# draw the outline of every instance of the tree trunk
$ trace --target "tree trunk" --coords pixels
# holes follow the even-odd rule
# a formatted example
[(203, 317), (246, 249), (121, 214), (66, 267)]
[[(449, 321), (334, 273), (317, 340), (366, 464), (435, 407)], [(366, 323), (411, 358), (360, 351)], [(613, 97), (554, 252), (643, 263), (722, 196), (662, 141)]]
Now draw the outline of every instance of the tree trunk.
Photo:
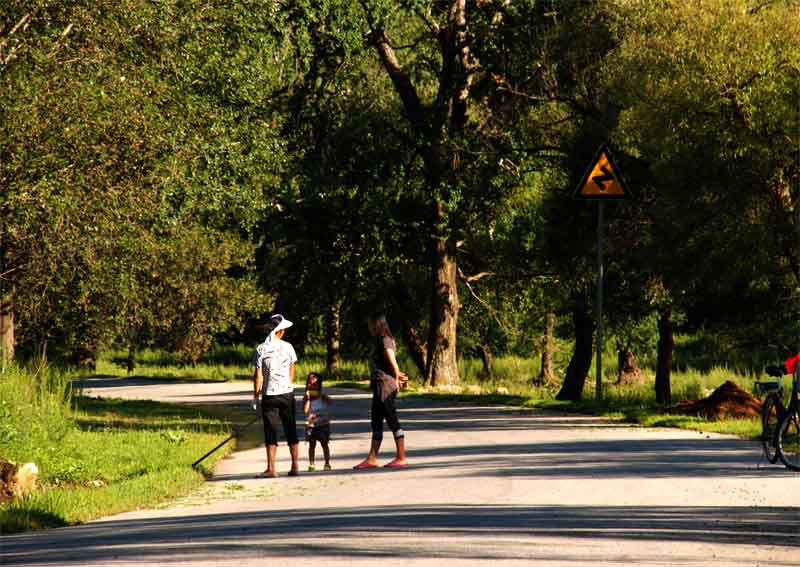
[(618, 375), (617, 384), (636, 384), (641, 382), (643, 378), (643, 374), (638, 367), (634, 353), (627, 347), (623, 347), (618, 350)]
[(326, 316), (326, 369), (329, 374), (339, 369), (341, 359), (341, 354), (340, 350), (341, 340), (341, 303), (337, 301), (331, 301)]
[(12, 296), (10, 293), (4, 297), (0, 297), (0, 358), (4, 367), (12, 361), (15, 355), (15, 326)]
[(543, 385), (547, 382), (553, 380), (555, 377), (552, 364), (554, 345), (554, 336), (555, 314), (551, 312), (546, 315), (545, 334), (543, 340), (541, 359), (541, 369), (535, 384), (539, 386)]
[(67, 360), (72, 365), (76, 366), (80, 369), (94, 372), (96, 369), (98, 348), (96, 343), (87, 341), (73, 347), (70, 352)]
[(457, 287), (457, 266), (453, 246), (446, 239), (436, 239), (433, 244), (434, 252), (433, 286), (430, 333), (428, 339), (426, 379), (432, 386), (455, 384), (459, 383), (459, 375), (456, 352), (456, 329), (459, 306)]
[(492, 367), (493, 357), (489, 345), (483, 344), (478, 347), (478, 351), (482, 362), (482, 368), (477, 377), (482, 381), (491, 377), (493, 372)]
[(593, 340), (594, 322), (592, 317), (588, 310), (588, 303), (584, 295), (576, 297), (573, 316), (575, 331), (575, 345), (573, 355), (567, 369), (565, 379), (561, 389), (555, 398), (558, 400), (581, 401), (583, 388), (591, 365)]
[[(403, 67), (394, 50), (392, 42), (381, 25), (382, 21), (363, 3), (370, 26), (369, 38), (378, 52), (378, 56), (402, 103), (405, 116), (415, 133), (425, 167), (426, 182), (433, 198), (433, 221), (436, 226), (446, 227), (448, 223), (443, 199), (435, 195), (444, 187), (451, 186), (459, 176), (458, 155), (449, 139), (459, 138), (466, 126), (469, 95), (473, 77), (478, 68), (470, 53), (470, 38), (467, 32), (466, 0), (453, 0), (448, 8), (447, 26), (438, 31), (442, 64), (440, 68), (439, 92), (433, 105), (424, 104), (415, 87), (410, 74)], [(434, 237), (432, 267), (433, 291), (425, 376), (430, 385), (459, 383), (456, 350), (456, 326), (459, 307), (456, 283), (457, 274), (454, 243), (450, 241), (445, 229)]]
[(134, 341), (130, 341), (128, 348), (128, 354), (126, 363), (127, 373), (130, 374), (135, 370), (135, 358), (137, 347)]
[(660, 404), (671, 404), (671, 389), (670, 380), (671, 374), (672, 358), (675, 346), (673, 334), (673, 326), (671, 318), (671, 306), (664, 306), (659, 313), (658, 326), (659, 334), (655, 385), (656, 401)]

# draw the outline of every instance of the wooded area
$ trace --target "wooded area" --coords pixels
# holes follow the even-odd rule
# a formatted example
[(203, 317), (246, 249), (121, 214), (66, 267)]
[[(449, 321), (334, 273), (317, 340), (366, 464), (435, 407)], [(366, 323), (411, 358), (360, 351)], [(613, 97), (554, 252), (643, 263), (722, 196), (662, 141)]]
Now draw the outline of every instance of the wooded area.
[(291, 340), (299, 350), (314, 342), (327, 344), (329, 371), (342, 356), (363, 349), (367, 313), (385, 310), (421, 376), (431, 384), (457, 384), (459, 356), (481, 357), (489, 373), (493, 355), (542, 356), (542, 378), (554, 374), (549, 349), (555, 335), (572, 338), (575, 347), (558, 397), (579, 400), (591, 364), (594, 330), (596, 208), (571, 196), (601, 142), (609, 144), (635, 198), (606, 206), (605, 329), (621, 365), (634, 373), (636, 353), (657, 349), (656, 397), (669, 403), (673, 334), (698, 330), (724, 334), (741, 351), (775, 343), (796, 349), (800, 332), (800, 0), (764, 0), (446, 0), (285, 0), (229, 2), (221, 0), (5, 0), (0, 9), (0, 332), (4, 360), (44, 355), (73, 365), (92, 365), (99, 349), (123, 345), (134, 356), (143, 347), (169, 348), (193, 363), (215, 343), (258, 341), (257, 323), (276, 310), (296, 322)]

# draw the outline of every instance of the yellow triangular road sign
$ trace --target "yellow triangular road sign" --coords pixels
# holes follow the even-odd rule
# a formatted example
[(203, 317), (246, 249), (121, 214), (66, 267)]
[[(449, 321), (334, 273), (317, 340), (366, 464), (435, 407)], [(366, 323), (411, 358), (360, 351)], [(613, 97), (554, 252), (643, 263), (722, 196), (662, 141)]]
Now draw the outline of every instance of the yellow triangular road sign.
[(619, 169), (614, 163), (609, 150), (604, 143), (598, 150), (592, 163), (583, 177), (572, 198), (590, 200), (610, 200), (629, 199), (630, 195)]

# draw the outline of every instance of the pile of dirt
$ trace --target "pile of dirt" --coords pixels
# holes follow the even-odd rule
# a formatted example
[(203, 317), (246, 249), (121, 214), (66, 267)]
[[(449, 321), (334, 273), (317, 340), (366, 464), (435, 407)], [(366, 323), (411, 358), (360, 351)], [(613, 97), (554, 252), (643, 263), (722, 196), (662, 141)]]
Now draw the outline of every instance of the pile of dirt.
[(711, 419), (740, 418), (750, 418), (759, 416), (762, 404), (760, 400), (731, 381), (726, 381), (709, 396), (703, 399), (695, 401), (685, 400), (668, 409), (669, 413), (677, 413), (696, 416)]

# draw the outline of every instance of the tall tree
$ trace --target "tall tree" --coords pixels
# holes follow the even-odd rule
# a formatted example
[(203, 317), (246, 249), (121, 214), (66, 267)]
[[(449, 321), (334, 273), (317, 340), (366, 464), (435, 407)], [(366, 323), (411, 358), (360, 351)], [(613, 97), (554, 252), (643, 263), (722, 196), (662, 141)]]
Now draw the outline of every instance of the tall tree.
[[(279, 146), (269, 124), (219, 102), (235, 98), (211, 79), (242, 72), (244, 61), (232, 62), (223, 70), (213, 60), (220, 51), (214, 49), (225, 26), (253, 26), (269, 13), (206, 3), (119, 4), (114, 2), (54, 3), (16, 0), (5, 3), (0, 18), (0, 32), (17, 29), (2, 40), (4, 52), (0, 91), (0, 183), (5, 189), (0, 206), (4, 282), (15, 288), (14, 307), (25, 344), (53, 340), (72, 361), (90, 360), (98, 346), (115, 338), (162, 337), (194, 359), (209, 345), (209, 333), (240, 324), (252, 308), (256, 290), (247, 275), (251, 252), (244, 237), (268, 201), (264, 197)], [(250, 68), (272, 73), (267, 56), (246, 60)], [(242, 92), (252, 84), (239, 80)]]
[[(665, 289), (667, 301), (657, 306), (666, 327), (669, 306), (687, 309), (689, 325), (727, 325), (746, 342), (776, 340), (797, 334), (797, 303), (794, 296), (798, 281), (800, 172), (800, 5), (797, 1), (700, 0), (696, 2), (631, 2), (620, 5), (615, 26), (621, 41), (605, 72), (615, 101), (623, 109), (614, 138), (648, 166), (646, 215), (649, 220), (648, 242), (643, 242), (650, 271)], [(753, 325), (756, 320), (770, 320), (768, 325)], [(661, 344), (669, 346), (672, 341), (664, 338)], [(666, 351), (658, 357), (666, 362)]]
[[(293, 32), (305, 75), (301, 92), (326, 90), (331, 96), (357, 92), (336, 78), (347, 76), (356, 56), (369, 63), (363, 48), (371, 49), (381, 74), (367, 71), (377, 86), (369, 88), (375, 95), (362, 110), (363, 116), (376, 119), (381, 137), (371, 139), (388, 147), (378, 165), (360, 171), (380, 192), (384, 213), (377, 207), (378, 223), (396, 216), (405, 202), (414, 204), (408, 225), (427, 239), (424, 252), (414, 251), (399, 264), (425, 261), (430, 279), (427, 347), (415, 349), (415, 359), (425, 358), (427, 378), (434, 384), (458, 381), (456, 328), (462, 299), (458, 286), (460, 250), (478, 225), (482, 230), (502, 214), (502, 204), (522, 181), (519, 165), (531, 156), (551, 149), (540, 130), (552, 132), (565, 113), (530, 110), (564, 106), (553, 87), (583, 67), (579, 61), (565, 75), (548, 47), (554, 37), (560, 37), (559, 49), (569, 52), (566, 31), (582, 20), (587, 30), (596, 4), (488, 2), (472, 5), (460, 0), (437, 2), (364, 0), (356, 11), (352, 3), (331, 0), (316, 6), (293, 4), (284, 7), (286, 27)], [(400, 172), (400, 183), (389, 180), (387, 172)], [(385, 84), (395, 97), (388, 100)], [(397, 250), (388, 254), (401, 260)], [(523, 133), (533, 127), (535, 135)]]

